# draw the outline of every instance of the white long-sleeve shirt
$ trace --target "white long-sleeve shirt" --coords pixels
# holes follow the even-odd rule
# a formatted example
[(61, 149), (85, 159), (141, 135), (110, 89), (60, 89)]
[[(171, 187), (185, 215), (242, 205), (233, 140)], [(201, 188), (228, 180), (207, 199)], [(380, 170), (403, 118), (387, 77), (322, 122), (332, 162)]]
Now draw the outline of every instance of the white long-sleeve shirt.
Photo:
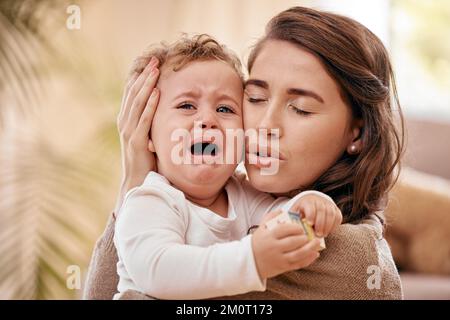
[(131, 190), (126, 195), (116, 222), (114, 242), (117, 249), (119, 260), (117, 268), (120, 277), (118, 287), (119, 294), (130, 289), (139, 291), (159, 299), (202, 299), (220, 296), (234, 295), (252, 291), (265, 291), (265, 280), (260, 279), (255, 264), (251, 243), (251, 235), (246, 235), (249, 227), (260, 222), (264, 214), (284, 205), (289, 205), (304, 194), (299, 194), (288, 203), (288, 198), (275, 198), (268, 194), (260, 192), (251, 187), (244, 174), (236, 174), (230, 178), (225, 187), (228, 198), (228, 214), (226, 218), (222, 217), (208, 209), (199, 206), (187, 200), (181, 191), (171, 186), (166, 178), (154, 172), (150, 172), (142, 185)]

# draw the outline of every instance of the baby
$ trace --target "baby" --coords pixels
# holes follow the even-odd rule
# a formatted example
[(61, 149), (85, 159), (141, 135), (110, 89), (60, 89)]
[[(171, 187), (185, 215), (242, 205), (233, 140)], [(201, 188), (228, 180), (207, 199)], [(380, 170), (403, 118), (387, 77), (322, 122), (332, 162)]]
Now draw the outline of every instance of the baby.
[[(277, 198), (252, 188), (243, 174), (234, 174), (237, 165), (241, 160), (243, 152), (243, 139), (235, 139), (240, 134), (229, 136), (230, 132), (243, 132), (242, 106), (243, 90), (243, 79), (238, 58), (206, 34), (191, 38), (185, 37), (169, 46), (163, 45), (153, 48), (150, 53), (160, 61), (160, 77), (157, 85), (160, 95), (150, 134), (149, 151), (156, 153), (157, 172), (150, 171), (142, 185), (128, 191), (117, 217), (114, 241), (117, 249), (119, 260), (117, 268), (120, 279), (116, 299), (127, 290), (132, 289), (159, 299), (202, 299), (265, 290), (266, 280), (282, 273), (308, 266), (319, 256), (320, 239), (309, 240), (300, 227), (294, 224), (279, 224), (272, 228), (265, 227), (265, 223), (279, 213), (281, 208), (306, 215), (313, 226), (316, 221), (315, 206), (323, 206), (329, 220), (342, 215), (330, 197), (315, 191), (302, 192), (292, 199)], [(153, 59), (144, 71), (148, 73), (155, 64)], [(247, 231), (254, 225), (262, 225), (251, 234)], [(332, 230), (325, 230), (325, 236)]]

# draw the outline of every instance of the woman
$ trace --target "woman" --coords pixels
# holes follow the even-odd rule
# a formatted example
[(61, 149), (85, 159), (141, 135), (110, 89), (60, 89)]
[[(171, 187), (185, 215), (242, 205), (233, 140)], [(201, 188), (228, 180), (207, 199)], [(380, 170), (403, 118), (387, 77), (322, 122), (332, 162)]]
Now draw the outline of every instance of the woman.
[[(293, 195), (306, 188), (324, 192), (332, 197), (343, 213), (345, 223), (327, 238), (327, 248), (316, 262), (306, 269), (284, 274), (268, 281), (266, 292), (245, 294), (234, 298), (245, 299), (402, 299), (400, 280), (388, 246), (383, 237), (383, 221), (381, 213), (387, 201), (387, 193), (395, 181), (394, 170), (398, 164), (403, 146), (403, 129), (400, 135), (394, 126), (394, 110), (402, 117), (396, 91), (393, 73), (386, 50), (378, 38), (362, 25), (346, 17), (302, 7), (294, 7), (278, 14), (268, 23), (265, 34), (252, 50), (248, 62), (249, 78), (246, 82), (244, 104), (244, 129), (277, 129), (280, 147), (279, 168), (275, 175), (262, 175), (260, 166), (245, 164), (251, 184), (257, 189), (277, 195)], [(123, 153), (124, 179), (116, 210), (127, 190), (141, 183), (147, 172), (154, 167), (153, 155), (146, 152), (151, 121), (157, 102), (147, 98), (155, 83), (156, 77), (144, 82), (144, 77), (139, 75), (140, 68), (135, 68), (126, 90), (118, 123)], [(106, 231), (97, 243), (86, 285), (85, 298), (110, 299), (116, 290), (117, 280), (115, 265), (117, 259), (112, 240), (115, 220), (110, 219)], [(146, 298), (138, 292), (129, 292), (128, 298)], [(143, 56), (138, 65), (144, 64), (150, 58)]]

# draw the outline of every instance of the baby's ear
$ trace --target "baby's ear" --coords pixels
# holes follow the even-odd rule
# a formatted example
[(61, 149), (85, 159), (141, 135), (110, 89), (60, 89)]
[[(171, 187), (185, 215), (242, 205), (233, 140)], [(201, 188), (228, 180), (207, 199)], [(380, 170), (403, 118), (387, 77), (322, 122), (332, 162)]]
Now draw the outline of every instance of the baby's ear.
[(153, 143), (151, 139), (150, 139), (148, 143), (148, 150), (151, 152), (155, 153), (156, 151)]

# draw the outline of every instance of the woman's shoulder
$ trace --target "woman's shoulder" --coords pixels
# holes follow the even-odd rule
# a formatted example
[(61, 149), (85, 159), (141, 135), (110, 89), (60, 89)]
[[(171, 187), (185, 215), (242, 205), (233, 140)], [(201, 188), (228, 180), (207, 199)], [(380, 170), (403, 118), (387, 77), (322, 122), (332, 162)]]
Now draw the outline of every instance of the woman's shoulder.
[(383, 236), (383, 224), (374, 213), (358, 223), (346, 223), (341, 225), (326, 238), (327, 249), (323, 254), (330, 254), (337, 259), (341, 258), (347, 261), (352, 261), (354, 266), (360, 264), (369, 265), (378, 264), (380, 259), (380, 254), (390, 256), (390, 250)]
[(341, 266), (338, 268), (332, 268), (346, 276), (352, 275), (357, 281), (357, 279), (368, 288), (372, 285), (380, 290), (371, 290), (375, 297), (379, 292), (380, 298), (397, 299), (402, 297), (402, 291), (398, 271), (395, 265), (389, 245), (383, 235), (384, 228), (383, 223), (376, 214), (372, 214), (362, 221), (355, 224), (348, 223), (340, 225), (326, 240), (327, 250), (323, 251), (322, 262), (322, 266), (326, 269), (328, 265)]
[(268, 287), (290, 299), (402, 299), (402, 290), (399, 276), (386, 241), (383, 236), (383, 223), (375, 216), (371, 216), (356, 224), (347, 223), (340, 226), (326, 238), (326, 249), (321, 252), (319, 259), (309, 266), (298, 271), (290, 272), (276, 278)]
[(335, 231), (331, 233), (327, 239), (331, 241), (342, 242), (346, 243), (348, 245), (352, 245), (363, 246), (383, 239), (383, 222), (374, 214), (372, 214), (363, 220), (362, 220), (357, 223), (345, 223), (337, 227)]

